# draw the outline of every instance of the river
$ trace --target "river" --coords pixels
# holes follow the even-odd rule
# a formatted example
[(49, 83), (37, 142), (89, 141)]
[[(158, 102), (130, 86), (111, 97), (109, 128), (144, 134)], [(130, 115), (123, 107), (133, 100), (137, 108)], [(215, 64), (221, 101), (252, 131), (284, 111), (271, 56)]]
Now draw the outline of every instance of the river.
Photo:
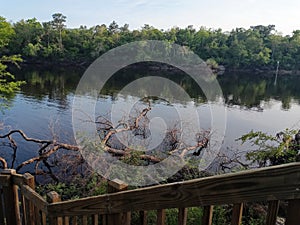
[[(220, 113), (220, 117), (225, 117), (225, 136), (221, 146), (221, 151), (245, 151), (249, 146), (241, 146), (241, 143), (236, 141), (240, 136), (252, 130), (259, 130), (273, 134), (286, 128), (300, 129), (300, 76), (279, 76), (276, 85), (274, 82), (275, 76), (269, 76), (241, 73), (227, 72), (217, 78), (223, 92), (224, 105), (226, 110), (226, 114)], [(72, 106), (77, 86), (84, 70), (71, 68), (37, 68), (27, 67), (15, 72), (17, 80), (27, 81), (11, 100), (10, 107), (4, 110), (0, 120), (5, 126), (0, 132), (4, 133), (11, 129), (21, 129), (30, 137), (41, 139), (48, 139), (54, 137), (62, 142), (75, 143), (72, 126)], [(126, 95), (118, 96), (117, 93), (125, 86), (132, 81), (143, 76), (153, 75), (154, 72), (139, 69), (138, 71), (130, 70), (122, 71), (114, 75), (103, 88), (97, 106), (107, 113), (110, 105), (117, 104), (129, 105), (136, 101), (135, 96)], [(185, 89), (191, 98), (188, 102), (177, 102), (176, 107), (183, 108), (188, 111), (193, 110), (199, 111), (202, 129), (208, 129), (211, 121), (210, 104), (219, 106), (220, 102), (208, 102), (193, 80), (185, 74), (168, 74), (162, 76), (170, 78)], [(18, 153), (14, 165), (36, 155), (37, 146), (23, 141), (19, 137), (15, 137), (18, 144)], [(155, 117), (164, 117), (178, 120), (176, 116), (172, 116), (175, 106), (161, 101), (156, 101), (153, 107), (156, 111)], [(13, 154), (6, 146), (0, 146), (0, 155), (8, 160), (10, 165), (13, 161)], [(155, 76), (160, 76), (159, 72), (155, 71)]]

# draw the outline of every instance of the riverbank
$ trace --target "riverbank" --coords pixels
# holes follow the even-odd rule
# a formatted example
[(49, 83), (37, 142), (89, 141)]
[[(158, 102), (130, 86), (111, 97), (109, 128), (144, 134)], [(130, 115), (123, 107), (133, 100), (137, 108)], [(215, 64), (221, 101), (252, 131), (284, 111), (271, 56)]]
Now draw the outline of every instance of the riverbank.
[[(21, 63), (21, 67), (43, 68), (54, 68), (52, 67), (61, 68), (59, 67), (66, 68), (75, 68), (79, 70), (86, 70), (93, 62), (93, 60), (80, 61), (64, 60), (51, 60), (47, 61), (41, 60), (25, 60)], [(213, 68), (208, 65), (214, 74), (216, 74), (220, 76), (225, 74), (232, 73), (244, 73), (256, 75), (272, 76), (276, 74), (276, 70), (275, 69), (243, 68), (231, 68), (226, 66), (220, 65), (217, 67), (213, 67)], [(140, 70), (144, 70), (146, 69), (151, 71), (164, 72), (164, 71), (170, 73), (179, 74), (183, 72), (181, 70), (173, 66), (157, 62), (142, 62), (140, 63), (132, 64), (122, 69), (129, 70), (136, 69)], [(300, 70), (292, 70), (278, 69), (278, 76), (291, 75), (295, 75), (300, 76)]]

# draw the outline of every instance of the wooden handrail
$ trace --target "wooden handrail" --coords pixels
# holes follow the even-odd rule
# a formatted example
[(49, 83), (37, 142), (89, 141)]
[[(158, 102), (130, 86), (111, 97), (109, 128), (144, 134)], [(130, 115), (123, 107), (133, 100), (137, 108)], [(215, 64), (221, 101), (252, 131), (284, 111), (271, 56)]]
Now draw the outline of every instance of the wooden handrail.
[(47, 213), (48, 204), (39, 194), (34, 191), (27, 185), (23, 185), (19, 187), (21, 188), (20, 189), (24, 197), (25, 197), (31, 201), (38, 209), (46, 213)]
[(133, 211), (142, 211), (172, 208), (184, 208), (198, 206), (213, 205), (232, 204), (244, 202), (250, 202), (279, 200), (300, 199), (300, 163), (293, 163), (284, 165), (247, 171), (238, 172), (236, 173), (204, 178), (188, 181), (162, 185), (117, 193), (62, 202), (48, 205), (48, 212), (56, 216), (68, 216), (84, 214), (110, 214), (126, 212), (129, 208)]
[[(242, 219), (243, 203), (265, 201), (269, 203), (266, 224), (275, 225), (280, 201), (288, 201), (287, 225), (297, 225), (300, 220), (300, 162), (283, 165), (210, 177), (162, 185), (127, 191), (127, 184), (117, 180), (108, 183), (110, 192), (121, 191), (104, 195), (61, 202), (58, 193), (50, 192), (52, 200), (48, 204), (35, 190), (34, 177), (29, 174), (19, 175), (13, 170), (4, 170), (0, 175), (0, 193), (4, 200), (0, 202), (0, 208), (6, 208), (0, 212), (0, 223), (16, 225), (23, 224), (33, 225), (39, 224), (46, 225), (48, 221), (58, 224), (68, 224), (71, 220), (73, 225), (80, 221), (86, 225), (91, 218), (94, 225), (99, 224), (100, 214), (104, 224), (109, 225), (130, 224), (132, 211), (140, 212), (143, 225), (147, 223), (147, 210), (157, 210), (157, 225), (165, 225), (167, 208), (178, 208), (178, 225), (187, 225), (187, 215), (189, 207), (204, 207), (202, 219), (202, 225), (212, 225), (213, 205), (233, 204), (231, 225), (240, 225)], [(18, 189), (21, 198), (18, 197)], [(18, 212), (22, 208), (22, 213)]]

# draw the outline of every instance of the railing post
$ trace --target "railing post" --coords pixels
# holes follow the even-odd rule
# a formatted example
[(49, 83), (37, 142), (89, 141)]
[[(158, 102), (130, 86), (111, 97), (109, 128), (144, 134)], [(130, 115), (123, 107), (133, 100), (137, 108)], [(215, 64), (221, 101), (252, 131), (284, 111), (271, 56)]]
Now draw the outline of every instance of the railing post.
[(240, 225), (242, 223), (243, 207), (243, 203), (238, 203), (240, 204), (234, 204), (233, 206), (232, 217), (231, 221), (231, 225)]
[(12, 225), (21, 225), (21, 221), (19, 205), (18, 188), (17, 186), (13, 184), (12, 179), (12, 175), (16, 174), (16, 171), (13, 169), (6, 169), (1, 172), (1, 174), (6, 175), (10, 177), (9, 180), (8, 185), (3, 187), (4, 205), (7, 224)]
[(139, 212), (140, 220), (140, 225), (147, 225), (147, 221), (148, 213), (147, 211), (141, 211)]
[(178, 217), (178, 224), (181, 225), (187, 225), (187, 217), (188, 209), (186, 208), (179, 208)]
[(270, 201), (268, 204), (268, 211), (266, 221), (266, 225), (276, 225), (278, 212), (279, 208), (279, 205), (280, 201), (278, 200), (273, 200), (275, 201)]
[(161, 210), (157, 210), (157, 225), (165, 225), (166, 219), (166, 210), (164, 209), (159, 209)]
[[(32, 225), (35, 225), (37, 221), (36, 222), (35, 215), (35, 210), (33, 205), (30, 201), (30, 200), (23, 197), (22, 198), (23, 212), (24, 215), (23, 216), (24, 223)], [(34, 176), (28, 173), (25, 173), (23, 176), (23, 180), (25, 185), (27, 185), (33, 190), (35, 190), (35, 181)]]
[[(107, 220), (106, 218), (107, 224), (108, 225), (121, 225), (119, 224), (126, 225), (130, 225), (131, 219), (131, 212), (126, 212), (128, 213), (123, 213), (107, 215)], [(122, 181), (118, 179), (114, 179), (114, 180), (108, 182), (108, 193), (114, 193), (127, 190), (128, 188), (128, 184), (127, 184)]]
[(202, 225), (210, 225), (212, 224), (213, 212), (213, 206), (204, 206), (203, 211), (202, 221)]
[(292, 200), (289, 200), (288, 203), (288, 209), (286, 223), (284, 224), (289, 225), (298, 225), (300, 220), (300, 199), (296, 199)]
[[(52, 191), (47, 194), (47, 201), (50, 203), (54, 203), (59, 202), (61, 201), (61, 197), (60, 196), (57, 192), (53, 191)], [(56, 225), (63, 225), (63, 221), (61, 217), (54, 217), (50, 215), (49, 214), (50, 224), (53, 225), (51, 224)]]

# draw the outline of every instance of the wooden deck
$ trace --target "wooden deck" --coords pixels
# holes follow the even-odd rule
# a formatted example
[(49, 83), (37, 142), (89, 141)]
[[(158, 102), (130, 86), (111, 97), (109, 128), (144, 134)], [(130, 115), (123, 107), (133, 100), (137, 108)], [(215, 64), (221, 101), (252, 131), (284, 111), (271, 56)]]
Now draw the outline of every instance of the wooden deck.
[(53, 191), (48, 194), (48, 202), (35, 192), (34, 179), (30, 174), (20, 175), (13, 170), (2, 170), (0, 177), (0, 189), (1, 193), (0, 208), (0, 224), (13, 225), (44, 225), (48, 224), (61, 225), (75, 225), (79, 224), (88, 225), (127, 225), (131, 224), (131, 212), (139, 212), (141, 225), (147, 225), (147, 212), (154, 209), (157, 213), (157, 225), (166, 224), (166, 209), (178, 208), (178, 225), (187, 225), (188, 207), (203, 207), (204, 212), (202, 218), (199, 218), (199, 224), (206, 225), (212, 225), (213, 205), (232, 205), (232, 212), (231, 225), (237, 225), (241, 224), (244, 203), (265, 201), (269, 204), (266, 225), (275, 225), (280, 201), (288, 201), (288, 211), (285, 225), (300, 225), (300, 163), (293, 163), (284, 165), (204, 178), (187, 181), (132, 190), (127, 190), (127, 185), (117, 180), (110, 182), (110, 194), (67, 201), (61, 201), (59, 195)]

